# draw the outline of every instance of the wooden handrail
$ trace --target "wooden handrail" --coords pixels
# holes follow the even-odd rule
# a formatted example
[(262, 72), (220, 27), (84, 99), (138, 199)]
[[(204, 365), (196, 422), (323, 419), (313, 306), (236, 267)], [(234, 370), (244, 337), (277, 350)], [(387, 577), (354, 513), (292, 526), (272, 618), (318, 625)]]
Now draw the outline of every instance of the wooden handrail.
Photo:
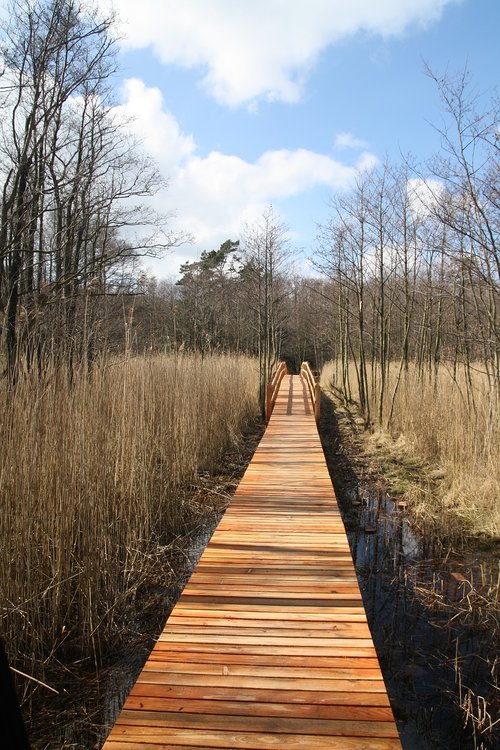
[(319, 383), (317, 383), (308, 362), (303, 362), (301, 366), (300, 375), (306, 382), (308, 387), (312, 405), (314, 410), (316, 421), (318, 421), (320, 416), (321, 388)]
[(283, 377), (288, 373), (286, 362), (281, 362), (271, 379), (266, 386), (266, 396), (265, 409), (266, 423), (269, 422)]

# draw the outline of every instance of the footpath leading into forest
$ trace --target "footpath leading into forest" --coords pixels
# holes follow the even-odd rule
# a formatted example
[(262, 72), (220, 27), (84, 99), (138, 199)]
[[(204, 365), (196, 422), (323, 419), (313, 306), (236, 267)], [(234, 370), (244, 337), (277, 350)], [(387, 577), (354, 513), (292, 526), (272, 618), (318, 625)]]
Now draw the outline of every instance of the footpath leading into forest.
[(172, 613), (104, 746), (105, 750), (169, 748), (272, 748), (389, 750), (401, 746), (367, 621), (347, 539), (322, 450), (307, 384), (298, 376), (286, 376), (282, 381), (268, 427), (231, 502)]

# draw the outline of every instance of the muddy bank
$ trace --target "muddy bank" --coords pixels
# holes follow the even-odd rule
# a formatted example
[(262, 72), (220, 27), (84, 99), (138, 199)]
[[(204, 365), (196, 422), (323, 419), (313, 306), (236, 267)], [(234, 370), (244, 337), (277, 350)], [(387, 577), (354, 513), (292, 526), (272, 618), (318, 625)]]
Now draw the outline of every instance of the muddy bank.
[(327, 459), (346, 527), (367, 614), (405, 750), (492, 750), (500, 745), (498, 653), (499, 645), (498, 559), (492, 554), (447, 548), (442, 538), (423, 535), (412, 521), (403, 498), (399, 500), (389, 495), (383, 478), (363, 456), (359, 435), (361, 428), (354, 415), (342, 410), (335, 412), (333, 401), (323, 396), (320, 430)]

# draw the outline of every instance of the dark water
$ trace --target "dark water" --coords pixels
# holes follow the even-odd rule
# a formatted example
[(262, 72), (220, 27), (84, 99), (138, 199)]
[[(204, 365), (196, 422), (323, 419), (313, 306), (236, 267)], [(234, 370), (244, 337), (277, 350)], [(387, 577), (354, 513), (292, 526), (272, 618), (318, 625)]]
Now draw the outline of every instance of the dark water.
[[(331, 413), (325, 430), (325, 419), (321, 429), (325, 449), (345, 525), (370, 626), (403, 744), (404, 750), (490, 750), (500, 748), (498, 637), (494, 639), (493, 634), (498, 631), (498, 607), (489, 605), (491, 590), (498, 589), (498, 561), (445, 551), (433, 539), (423, 536), (412, 527), (404, 504), (390, 498), (381, 486), (362, 478), (363, 472), (351, 464), (336, 431), (334, 417)], [(472, 720), (470, 708), (477, 718)], [(491, 729), (496, 719), (499, 723)]]

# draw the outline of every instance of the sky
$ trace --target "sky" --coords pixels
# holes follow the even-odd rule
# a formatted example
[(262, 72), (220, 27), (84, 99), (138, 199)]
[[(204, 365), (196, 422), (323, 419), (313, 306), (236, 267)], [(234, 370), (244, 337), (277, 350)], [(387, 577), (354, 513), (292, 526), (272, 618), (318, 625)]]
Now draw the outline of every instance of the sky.
[(228, 238), (239, 239), (244, 224), (256, 221), (269, 203), (290, 230), (290, 239), (305, 270), (314, 251), (318, 225), (327, 221), (329, 196), (349, 188), (359, 171), (371, 169), (387, 157), (396, 160), (409, 152), (422, 161), (439, 148), (439, 137), (431, 123), (440, 125), (442, 114), (435, 84), (424, 74), (425, 63), (438, 73), (458, 71), (467, 64), (477, 91), (488, 91), (497, 84), (499, 64), (500, 0), (139, 0), (95, 0), (105, 11), (113, 1), (120, 20), (119, 71), (115, 79), (117, 103), (134, 119), (132, 127), (146, 152), (155, 158), (169, 186), (153, 199), (158, 210), (173, 213), (172, 228), (194, 234), (194, 242), (169, 252), (162, 260), (147, 260), (147, 268), (160, 278), (174, 277), (182, 263), (218, 246)]

